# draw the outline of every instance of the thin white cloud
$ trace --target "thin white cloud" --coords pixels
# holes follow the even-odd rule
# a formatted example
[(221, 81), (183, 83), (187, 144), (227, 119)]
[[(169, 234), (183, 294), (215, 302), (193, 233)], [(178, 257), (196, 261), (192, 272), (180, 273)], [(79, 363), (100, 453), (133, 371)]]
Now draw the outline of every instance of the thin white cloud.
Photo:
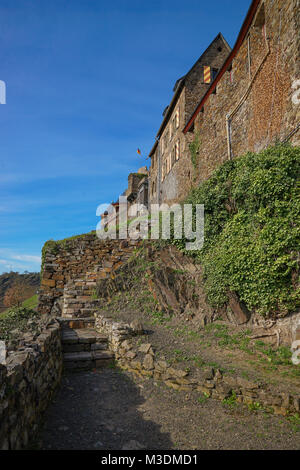
[(36, 255), (25, 254), (15, 253), (14, 251), (7, 249), (0, 249), (0, 254), (3, 256), (0, 260), (0, 273), (4, 271), (10, 270), (22, 272), (23, 271), (39, 271), (41, 261), (41, 257)]
[[(16, 172), (10, 173), (6, 173), (2, 172), (0, 176), (0, 183), (3, 185), (7, 185), (19, 183), (27, 183), (44, 180), (50, 180), (58, 178), (72, 178), (97, 176), (100, 177), (107, 177), (119, 171), (121, 173), (127, 170), (126, 164), (122, 162), (115, 162), (111, 154), (107, 154), (105, 157), (94, 155), (85, 157), (87, 161), (91, 163), (81, 166), (79, 157), (76, 158), (67, 156), (52, 158), (51, 165), (50, 164), (41, 170), (32, 169), (26, 173), (26, 169), (21, 173)], [(104, 162), (110, 161), (109, 165), (103, 163), (97, 168), (97, 161)], [(60, 167), (59, 162), (64, 162), (64, 167)], [(65, 164), (69, 161), (69, 165)]]
[(36, 263), (40, 263), (41, 262), (41, 258), (40, 256), (28, 255), (12, 255), (11, 258), (15, 260), (23, 261), (27, 261)]

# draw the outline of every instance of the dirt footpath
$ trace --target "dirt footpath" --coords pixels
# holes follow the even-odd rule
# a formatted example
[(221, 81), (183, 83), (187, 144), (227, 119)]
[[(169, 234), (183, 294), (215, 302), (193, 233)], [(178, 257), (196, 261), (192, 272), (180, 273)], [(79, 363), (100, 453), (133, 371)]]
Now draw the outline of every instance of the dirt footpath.
[(47, 411), (40, 438), (40, 448), (45, 449), (96, 449), (100, 450), (137, 449), (143, 448), (148, 450), (197, 449), (300, 449), (300, 428), (290, 423), (287, 419), (267, 414), (262, 411), (250, 411), (240, 405), (228, 406), (212, 399), (207, 399), (196, 392), (188, 395), (184, 392), (177, 392), (151, 380), (135, 379), (132, 375), (115, 368), (64, 375), (61, 387)]

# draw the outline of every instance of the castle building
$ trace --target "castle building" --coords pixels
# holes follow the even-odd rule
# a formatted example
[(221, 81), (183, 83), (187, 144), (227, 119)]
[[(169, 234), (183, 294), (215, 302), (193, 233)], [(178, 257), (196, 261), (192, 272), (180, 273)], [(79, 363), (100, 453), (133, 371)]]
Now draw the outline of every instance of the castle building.
[[(137, 172), (128, 174), (128, 187), (121, 196), (125, 199), (125, 206), (123, 201), (120, 206), (120, 201), (112, 202), (105, 212), (101, 216), (101, 223), (103, 228), (108, 227), (108, 225), (119, 225), (119, 217), (122, 211), (126, 210), (130, 213), (132, 213), (132, 218), (139, 214), (143, 211), (138, 207), (141, 206), (148, 207), (148, 171), (147, 166), (142, 166)], [(136, 210), (132, 210), (136, 208)]]
[(231, 49), (220, 32), (197, 61), (185, 75), (177, 80), (173, 89), (174, 93), (172, 100), (163, 113), (163, 119), (156, 136), (156, 141), (149, 155), (151, 159), (149, 190), (149, 203), (169, 202), (183, 195), (181, 191), (183, 182), (191, 181), (192, 175), (192, 165), (189, 157), (188, 138), (182, 131), (187, 119), (193, 111), (200, 97), (204, 96), (223, 64)]
[[(151, 160), (149, 194), (150, 203), (170, 203), (183, 201), (191, 189), (210, 176), (215, 169), (228, 159), (235, 158), (249, 151), (257, 152), (276, 142), (290, 142), (295, 145), (299, 145), (300, 115), (300, 69), (299, 61), (300, 41), (300, 15), (299, 0), (253, 0), (251, 4), (232, 51), (220, 33), (186, 76), (176, 82), (173, 99), (164, 114), (164, 118), (157, 135), (157, 139), (150, 153)], [(189, 149), (193, 142), (193, 154)]]

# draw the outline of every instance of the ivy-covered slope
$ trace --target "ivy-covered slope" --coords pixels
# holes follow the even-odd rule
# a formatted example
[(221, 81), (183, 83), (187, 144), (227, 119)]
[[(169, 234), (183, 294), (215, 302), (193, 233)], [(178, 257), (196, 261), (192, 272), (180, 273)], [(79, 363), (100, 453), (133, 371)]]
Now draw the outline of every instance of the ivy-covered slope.
[[(249, 310), (256, 311), (266, 316), (283, 316), (299, 308), (299, 266), (300, 204), (299, 184), (300, 148), (287, 145), (276, 145), (258, 154), (250, 153), (221, 165), (211, 178), (192, 191), (185, 203), (205, 204), (205, 240), (203, 249), (196, 254), (204, 267), (205, 287), (209, 302), (215, 306), (221, 306), (228, 300), (227, 295), (229, 291), (237, 293), (240, 299), (245, 303)], [(185, 244), (183, 240), (173, 241), (179, 248), (184, 249)]]

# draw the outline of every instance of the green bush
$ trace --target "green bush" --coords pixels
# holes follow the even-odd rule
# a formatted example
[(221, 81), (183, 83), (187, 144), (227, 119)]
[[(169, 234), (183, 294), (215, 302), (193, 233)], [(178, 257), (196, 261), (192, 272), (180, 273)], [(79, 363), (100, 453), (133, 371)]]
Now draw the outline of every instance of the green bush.
[[(235, 292), (251, 311), (255, 310), (264, 315), (285, 315), (299, 307), (299, 271), (300, 199), (299, 188), (300, 148), (287, 145), (276, 145), (265, 150), (258, 154), (250, 153), (225, 163), (206, 181), (192, 191), (185, 202), (194, 204), (205, 204), (205, 239), (203, 249), (196, 253), (203, 266), (206, 292), (209, 302), (214, 306), (222, 306), (228, 299), (228, 291)], [(185, 240), (175, 240), (172, 242), (184, 251)]]
[(0, 316), (0, 340), (6, 340), (10, 339), (13, 335), (12, 336), (12, 331), (17, 329), (23, 332), (28, 331), (28, 320), (33, 319), (38, 319), (39, 315), (36, 311), (30, 308), (22, 307), (15, 307), (8, 310)]

